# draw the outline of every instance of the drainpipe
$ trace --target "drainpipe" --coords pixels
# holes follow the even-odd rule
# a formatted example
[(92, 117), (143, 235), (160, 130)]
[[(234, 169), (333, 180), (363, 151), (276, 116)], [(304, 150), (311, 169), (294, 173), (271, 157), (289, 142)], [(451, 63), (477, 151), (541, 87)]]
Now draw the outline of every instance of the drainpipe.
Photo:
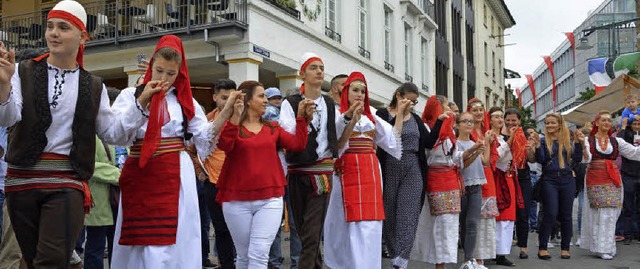
[(209, 29), (205, 29), (204, 32), (204, 40), (205, 42), (214, 46), (215, 46), (215, 59), (216, 63), (220, 62), (220, 45), (216, 42), (212, 40), (209, 39)]

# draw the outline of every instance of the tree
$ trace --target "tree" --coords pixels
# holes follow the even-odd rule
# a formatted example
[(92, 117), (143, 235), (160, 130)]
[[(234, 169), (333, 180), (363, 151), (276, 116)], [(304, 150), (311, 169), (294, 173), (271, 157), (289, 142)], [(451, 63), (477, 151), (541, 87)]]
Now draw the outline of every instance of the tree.
[(591, 99), (596, 94), (594, 89), (587, 87), (585, 90), (585, 91), (579, 93), (580, 96), (577, 99), (577, 101), (581, 102), (585, 102)]
[(531, 127), (532, 128), (536, 129), (537, 127), (536, 122), (532, 115), (532, 111), (531, 107), (525, 108), (518, 106), (519, 102), (518, 98), (514, 95), (511, 95), (511, 103), (514, 104), (514, 107), (517, 107), (520, 113), (521, 117), (521, 125), (524, 130)]

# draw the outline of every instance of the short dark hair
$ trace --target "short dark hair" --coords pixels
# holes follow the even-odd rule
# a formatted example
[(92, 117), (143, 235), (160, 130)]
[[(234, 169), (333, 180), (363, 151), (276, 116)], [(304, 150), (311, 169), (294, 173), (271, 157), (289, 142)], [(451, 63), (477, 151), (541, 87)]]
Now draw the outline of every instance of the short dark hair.
[(46, 50), (42, 49), (30, 48), (25, 48), (27, 49), (22, 49), (17, 51), (15, 57), (16, 62), (20, 62), (24, 60), (35, 58), (42, 55), (42, 54), (46, 53)]
[(108, 96), (111, 104), (113, 104), (120, 93), (121, 91), (114, 87), (106, 87)]
[(521, 119), (521, 115), (519, 110), (518, 109), (514, 107), (510, 107), (509, 109), (508, 107), (504, 113), (505, 118), (507, 117), (505, 116), (512, 114), (516, 115), (519, 120)]
[(406, 82), (402, 84), (395, 90), (395, 91), (392, 97), (392, 99), (389, 105), (390, 108), (395, 108), (397, 105), (398, 100), (397, 99), (396, 95), (398, 94), (403, 97), (408, 93), (413, 93), (419, 96), (419, 92), (418, 88), (414, 83), (410, 82)]
[(453, 101), (449, 101), (448, 104), (449, 108), (450, 107), (455, 105), (456, 106), (458, 105)]
[(332, 85), (336, 80), (344, 78), (348, 78), (348, 75), (344, 74), (339, 74), (332, 78), (331, 83)]
[(233, 80), (227, 79), (218, 79), (212, 88), (214, 92), (214, 94), (218, 94), (222, 89), (230, 89), (234, 90), (237, 88), (236, 84)]

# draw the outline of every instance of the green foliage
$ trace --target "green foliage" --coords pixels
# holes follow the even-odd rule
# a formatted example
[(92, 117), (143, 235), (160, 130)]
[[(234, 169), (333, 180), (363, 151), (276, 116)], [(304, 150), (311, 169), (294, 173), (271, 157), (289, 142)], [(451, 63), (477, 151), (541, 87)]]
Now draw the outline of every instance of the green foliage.
[(594, 96), (595, 96), (595, 89), (594, 89), (587, 87), (585, 90), (585, 91), (579, 93), (580, 96), (576, 99), (578, 100), (576, 101), (585, 102), (589, 100)]
[(515, 95), (511, 95), (511, 104), (513, 104), (513, 106), (518, 108), (521, 116), (521, 125), (523, 128), (525, 130), (530, 127), (535, 129), (537, 127), (535, 119), (533, 117), (533, 112), (531, 107), (527, 108), (525, 108), (519, 107), (519, 101)]
[(293, 9), (295, 9), (297, 6), (296, 2), (293, 0), (276, 0), (277, 3), (283, 6)]

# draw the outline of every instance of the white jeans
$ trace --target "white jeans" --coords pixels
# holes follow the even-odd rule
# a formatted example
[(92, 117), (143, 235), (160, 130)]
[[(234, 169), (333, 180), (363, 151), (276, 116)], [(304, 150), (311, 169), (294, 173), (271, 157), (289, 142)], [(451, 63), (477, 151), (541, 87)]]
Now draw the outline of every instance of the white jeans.
[(224, 217), (234, 242), (237, 254), (236, 269), (262, 269), (267, 268), (268, 256), (271, 246), (274, 240), (282, 219), (283, 209), (283, 201), (282, 197), (276, 197), (263, 200), (249, 201), (238, 201), (224, 202), (222, 206)]

